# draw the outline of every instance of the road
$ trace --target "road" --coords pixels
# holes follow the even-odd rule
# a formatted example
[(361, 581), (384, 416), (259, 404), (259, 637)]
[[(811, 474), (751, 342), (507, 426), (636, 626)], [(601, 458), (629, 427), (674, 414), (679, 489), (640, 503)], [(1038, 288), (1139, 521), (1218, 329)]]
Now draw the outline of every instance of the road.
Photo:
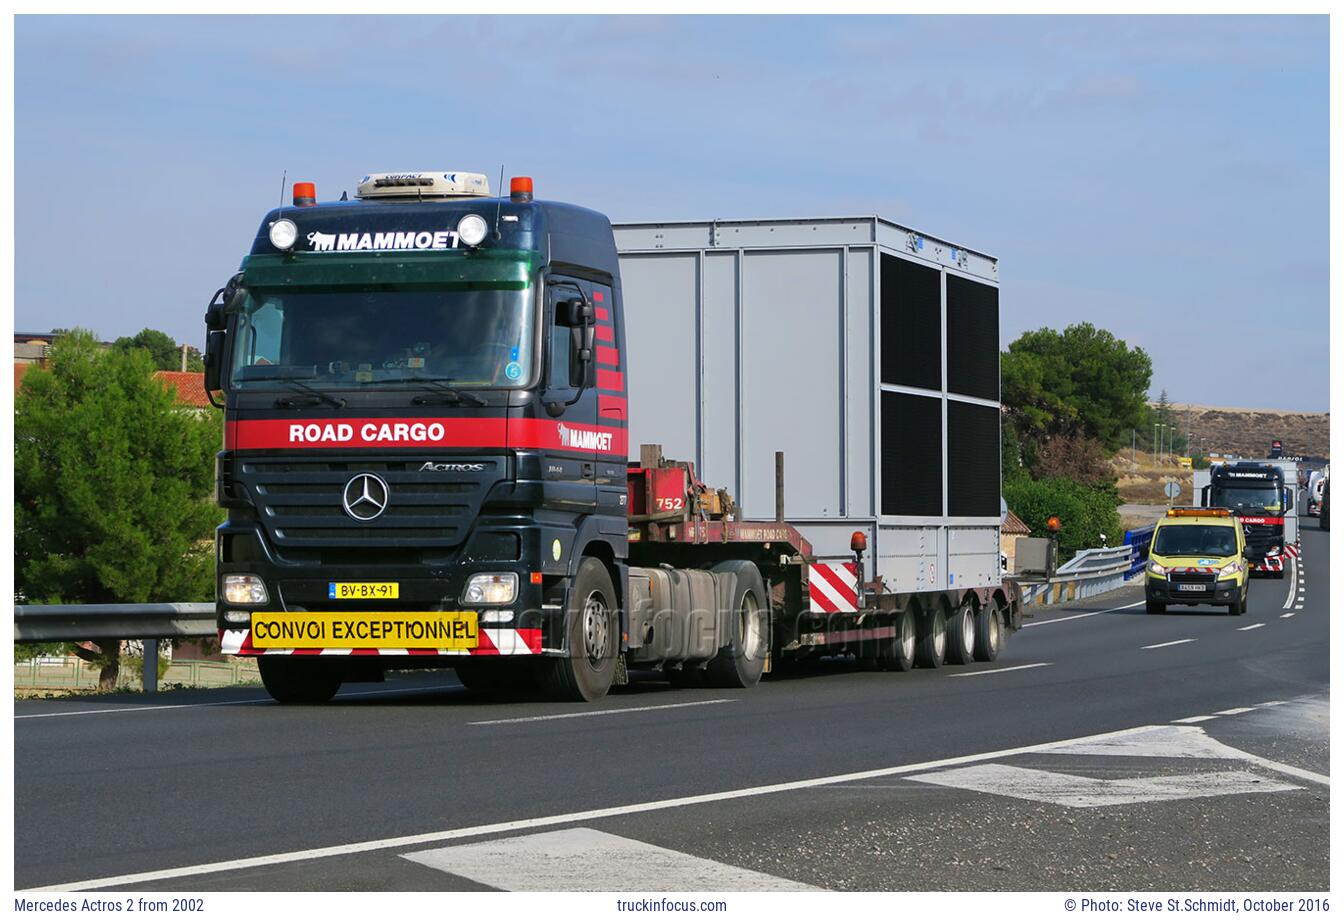
[(1299, 567), (1285, 580), (1255, 580), (1248, 613), (1237, 619), (1213, 608), (1173, 608), (1165, 617), (1146, 616), (1135, 585), (1073, 607), (1039, 609), (994, 663), (891, 675), (836, 662), (747, 691), (675, 690), (656, 682), (622, 688), (594, 707), (472, 697), (445, 671), (350, 688), (326, 708), (281, 708), (253, 689), (164, 693), (153, 699), (46, 700), (15, 703), (15, 886), (159, 890), (727, 890), (813, 888), (840, 890), (1322, 890), (1328, 887), (1329, 535), (1307, 525)]

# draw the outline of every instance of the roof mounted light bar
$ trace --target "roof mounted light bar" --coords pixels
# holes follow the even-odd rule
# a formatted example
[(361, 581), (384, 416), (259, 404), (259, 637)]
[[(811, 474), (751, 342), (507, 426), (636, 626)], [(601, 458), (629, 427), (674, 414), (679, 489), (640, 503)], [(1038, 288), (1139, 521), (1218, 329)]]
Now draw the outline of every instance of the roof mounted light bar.
[(357, 186), (356, 197), (363, 199), (384, 197), (393, 198), (432, 198), (489, 197), (490, 193), (488, 178), (483, 174), (447, 171), (426, 171), (422, 172), (378, 173), (365, 176)]

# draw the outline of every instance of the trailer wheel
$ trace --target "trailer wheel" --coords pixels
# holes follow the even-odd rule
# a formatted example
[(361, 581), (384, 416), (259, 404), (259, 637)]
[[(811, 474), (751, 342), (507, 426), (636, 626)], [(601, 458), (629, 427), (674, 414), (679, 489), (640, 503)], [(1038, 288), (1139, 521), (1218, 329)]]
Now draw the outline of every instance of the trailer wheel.
[(564, 657), (545, 658), (541, 675), (541, 684), (544, 695), (558, 701), (595, 701), (606, 695), (615, 677), (617, 658), (621, 653), (614, 588), (606, 567), (597, 558), (583, 558), (569, 592), (565, 623), (568, 652)]
[(277, 702), (283, 704), (309, 705), (327, 703), (340, 688), (342, 681), (341, 672), (329, 661), (324, 661), (306, 656), (263, 656), (258, 659), (258, 666), (263, 684), (269, 695)]
[(920, 667), (938, 668), (943, 664), (947, 645), (946, 629), (947, 621), (945, 613), (940, 604), (920, 618), (916, 654), (916, 660)]
[(993, 661), (997, 659), (1003, 640), (1003, 615), (996, 600), (992, 599), (975, 614), (975, 659), (979, 661)]
[(975, 657), (976, 639), (976, 628), (974, 608), (972, 598), (968, 594), (953, 613), (947, 624), (946, 659), (948, 663), (962, 665), (972, 663)]
[(731, 639), (706, 666), (705, 675), (712, 686), (730, 688), (750, 688), (760, 681), (769, 647), (769, 613), (763, 580), (755, 564), (743, 559), (716, 564), (711, 571), (734, 576), (728, 625)]
[(884, 668), (901, 672), (910, 670), (915, 664), (917, 644), (917, 632), (914, 611), (908, 608), (896, 615), (892, 622), (895, 632), (894, 636), (882, 644), (879, 660)]

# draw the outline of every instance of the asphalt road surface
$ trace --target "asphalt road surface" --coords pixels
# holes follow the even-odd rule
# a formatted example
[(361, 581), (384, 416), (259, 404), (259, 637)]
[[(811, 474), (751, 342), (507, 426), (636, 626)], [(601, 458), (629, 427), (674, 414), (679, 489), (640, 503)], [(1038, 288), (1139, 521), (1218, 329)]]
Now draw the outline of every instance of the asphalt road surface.
[(1307, 524), (1300, 565), (1284, 580), (1256, 579), (1242, 618), (1214, 608), (1174, 608), (1161, 618), (1145, 615), (1137, 585), (1070, 607), (1040, 608), (994, 663), (892, 674), (835, 662), (746, 691), (675, 690), (658, 683), (632, 685), (591, 706), (488, 699), (467, 694), (447, 671), (351, 686), (326, 708), (288, 708), (270, 703), (259, 689), (175, 692), (144, 698), (28, 701), (15, 704), (15, 885), (22, 889), (277, 890), (617, 890), (640, 894), (668, 890), (1325, 890), (1328, 886), (1328, 535)]

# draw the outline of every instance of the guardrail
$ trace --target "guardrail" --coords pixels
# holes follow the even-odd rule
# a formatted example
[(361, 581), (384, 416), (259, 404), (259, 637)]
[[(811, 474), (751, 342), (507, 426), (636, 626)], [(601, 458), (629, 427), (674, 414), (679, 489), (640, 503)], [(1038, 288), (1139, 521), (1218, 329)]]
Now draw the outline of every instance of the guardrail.
[(1123, 542), (1133, 548), (1133, 556), (1130, 568), (1125, 577), (1128, 579), (1133, 577), (1141, 572), (1147, 560), (1153, 533), (1156, 525), (1149, 525), (1145, 527), (1126, 531)]
[(15, 642), (72, 642), (103, 639), (138, 639), (144, 642), (143, 688), (146, 693), (156, 693), (158, 678), (158, 639), (215, 637), (217, 633), (215, 603), (160, 603), (156, 604), (105, 604), (15, 605)]
[(1078, 600), (1115, 589), (1123, 585), (1131, 568), (1134, 549), (1131, 544), (1082, 550), (1067, 562), (1059, 566), (1050, 580), (1022, 584), (1024, 603), (1054, 604), (1064, 600)]

